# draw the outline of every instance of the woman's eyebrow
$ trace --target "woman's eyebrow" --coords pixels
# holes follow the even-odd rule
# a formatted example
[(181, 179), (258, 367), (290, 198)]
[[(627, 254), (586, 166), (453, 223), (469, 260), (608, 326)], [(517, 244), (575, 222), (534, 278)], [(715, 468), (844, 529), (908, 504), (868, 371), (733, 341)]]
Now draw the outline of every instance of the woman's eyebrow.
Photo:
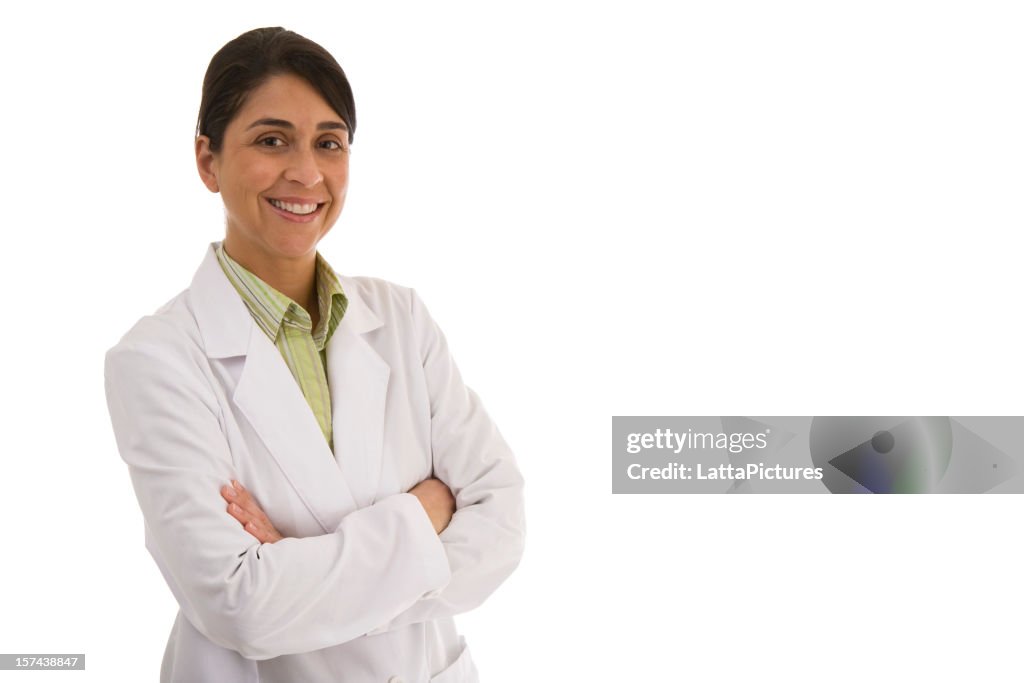
[(294, 125), (290, 122), (282, 119), (268, 118), (262, 118), (257, 120), (248, 126), (247, 130), (260, 126), (270, 126), (290, 129), (294, 129)]
[[(248, 126), (247, 130), (260, 126), (270, 126), (288, 129), (294, 129), (295, 125), (286, 120), (273, 118), (262, 118), (257, 120)], [(335, 130), (333, 129), (347, 130), (347, 126), (342, 121), (326, 121), (317, 124), (317, 130)]]
[(317, 125), (317, 130), (333, 130), (338, 129), (348, 131), (347, 126), (343, 122), (337, 121), (325, 121), (327, 122), (322, 122)]

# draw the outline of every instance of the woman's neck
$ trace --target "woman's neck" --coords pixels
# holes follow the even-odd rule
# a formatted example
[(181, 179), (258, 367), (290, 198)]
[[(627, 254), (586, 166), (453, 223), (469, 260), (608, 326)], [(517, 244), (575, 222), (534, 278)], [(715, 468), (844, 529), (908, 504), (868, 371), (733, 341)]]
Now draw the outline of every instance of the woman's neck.
[(300, 258), (270, 258), (258, 251), (244, 248), (231, 239), (230, 235), (224, 239), (224, 251), (234, 260), (266, 283), (304, 308), (312, 318), (314, 330), (319, 319), (318, 302), (316, 287), (316, 251)]

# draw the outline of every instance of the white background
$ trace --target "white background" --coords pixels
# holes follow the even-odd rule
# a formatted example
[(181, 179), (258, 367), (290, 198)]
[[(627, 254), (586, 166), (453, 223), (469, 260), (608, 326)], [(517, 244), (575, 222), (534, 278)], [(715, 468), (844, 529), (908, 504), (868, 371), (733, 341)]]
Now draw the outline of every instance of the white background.
[(483, 607), (459, 619), (485, 682), (689, 680), (886, 681), (1020, 681), (1023, 606), (1020, 497), (614, 496), (609, 492), (612, 414), (1018, 414), (1022, 413), (1021, 240), (1024, 170), (1024, 13), (1013, 2), (519, 2), (513, 3), (206, 3), (201, 6), (22, 3), (4, 21), (2, 289), (4, 296), (0, 594), (0, 652), (86, 652), (86, 673), (0, 674), (1, 680), (154, 681), (176, 606), (143, 544), (142, 518), (112, 435), (103, 394), (102, 355), (135, 322), (186, 287), (207, 245), (224, 234), (220, 203), (197, 180), (191, 148), (202, 77), (210, 56), (227, 40), (258, 25), (284, 25), (325, 45), (344, 65), (356, 94), (358, 118), (347, 207), (320, 249), (340, 272), (380, 276), (417, 289), (446, 333), (460, 366), (517, 453), (528, 484), (529, 545), (520, 569)]

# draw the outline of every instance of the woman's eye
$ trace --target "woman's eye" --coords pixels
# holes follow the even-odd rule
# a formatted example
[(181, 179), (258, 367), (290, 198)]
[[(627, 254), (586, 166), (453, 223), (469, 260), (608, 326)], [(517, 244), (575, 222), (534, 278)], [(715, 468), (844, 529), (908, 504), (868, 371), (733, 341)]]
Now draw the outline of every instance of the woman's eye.
[(333, 151), (343, 150), (344, 148), (338, 141), (334, 140), (322, 140), (320, 144), (322, 148)]
[(260, 139), (257, 142), (258, 145), (269, 147), (278, 147), (283, 145), (285, 143), (280, 138), (272, 136), (268, 136)]

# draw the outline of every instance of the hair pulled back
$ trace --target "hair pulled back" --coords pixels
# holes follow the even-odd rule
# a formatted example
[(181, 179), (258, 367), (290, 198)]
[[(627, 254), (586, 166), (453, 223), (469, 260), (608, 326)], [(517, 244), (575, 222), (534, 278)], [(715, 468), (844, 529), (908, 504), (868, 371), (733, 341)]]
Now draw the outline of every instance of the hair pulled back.
[(346, 75), (334, 57), (318, 44), (298, 34), (280, 27), (266, 27), (246, 32), (224, 45), (211, 59), (204, 78), (196, 135), (206, 135), (210, 140), (210, 150), (216, 153), (220, 150), (226, 128), (243, 105), (247, 96), (273, 75), (292, 74), (304, 79), (315, 89), (343, 120), (348, 128), (349, 143), (353, 141), (356, 124), (354, 100)]

